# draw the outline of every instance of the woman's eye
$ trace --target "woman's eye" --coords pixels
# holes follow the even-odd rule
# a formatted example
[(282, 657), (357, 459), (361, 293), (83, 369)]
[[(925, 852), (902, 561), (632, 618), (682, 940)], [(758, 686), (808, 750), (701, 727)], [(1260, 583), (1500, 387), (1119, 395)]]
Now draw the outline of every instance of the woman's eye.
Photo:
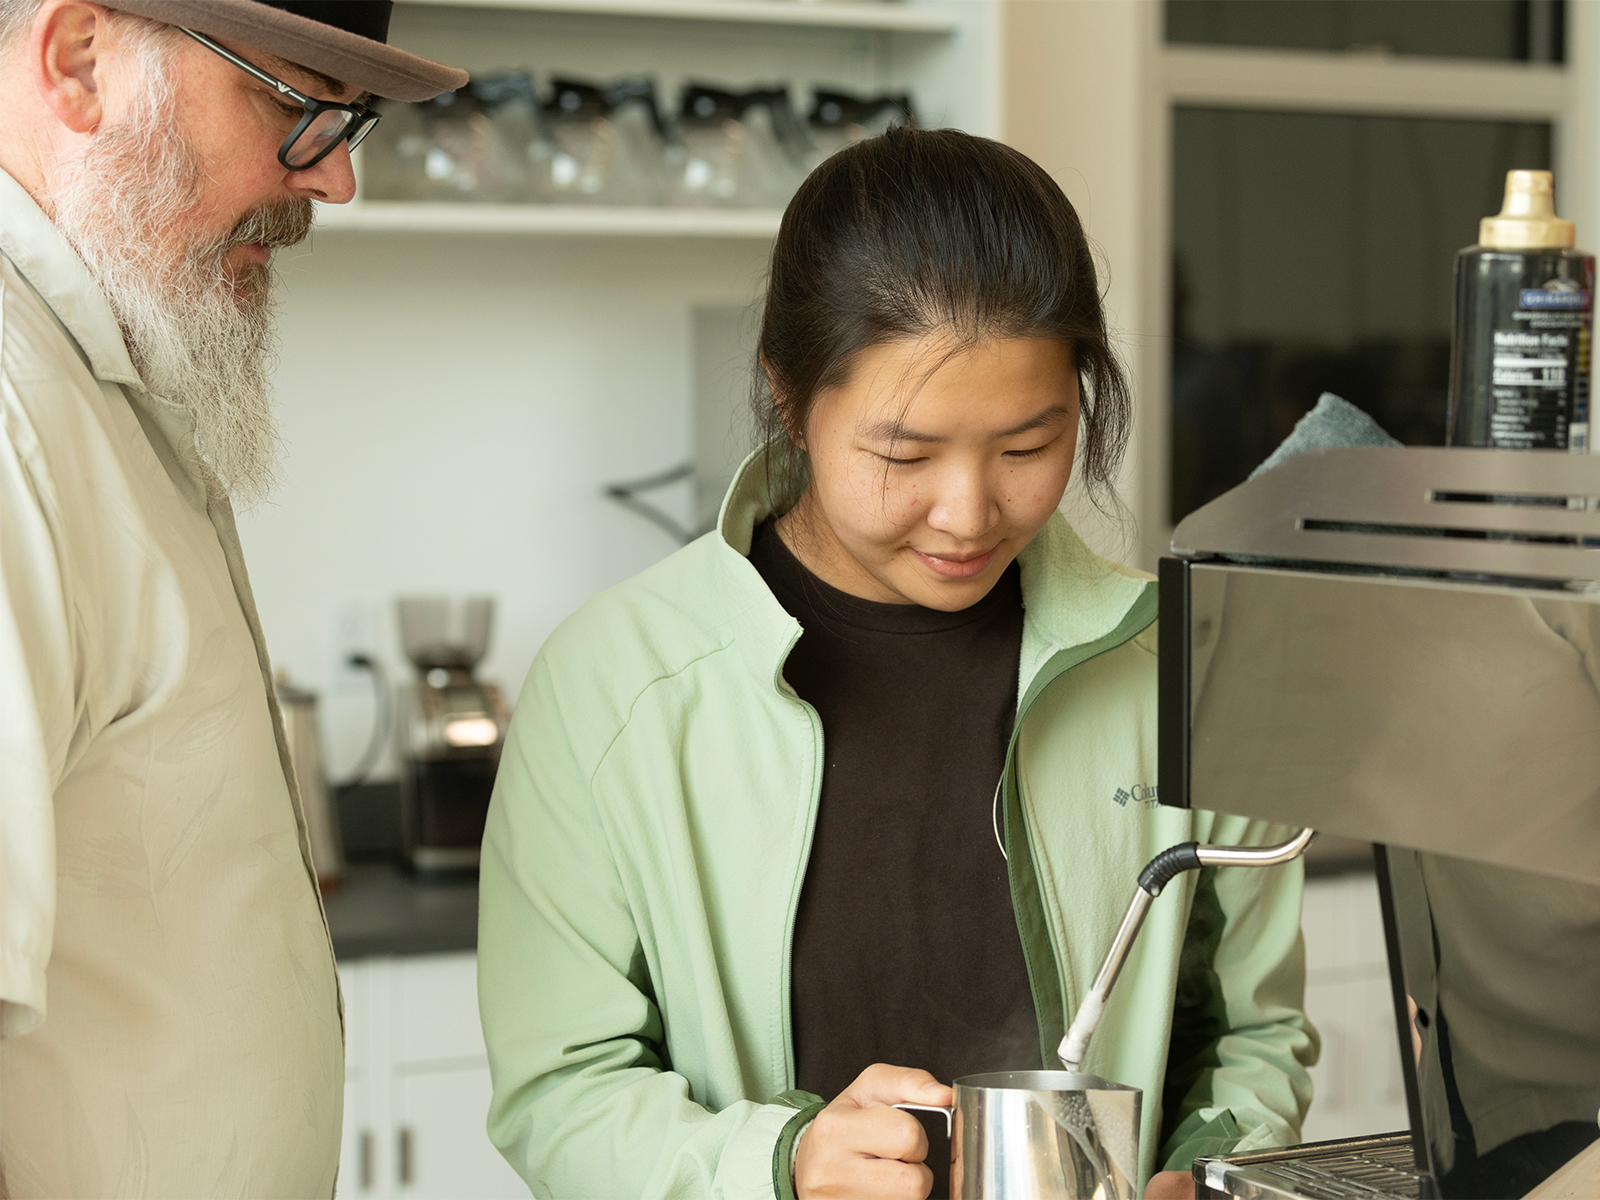
[(1005, 452), (1006, 456), (1015, 459), (1027, 459), (1036, 457), (1042, 454), (1048, 448), (1049, 443), (1029, 449), (1009, 451)]
[(924, 458), (900, 458), (887, 455), (878, 454), (877, 457), (886, 462), (892, 465), (898, 465), (902, 466), (911, 465), (924, 461)]

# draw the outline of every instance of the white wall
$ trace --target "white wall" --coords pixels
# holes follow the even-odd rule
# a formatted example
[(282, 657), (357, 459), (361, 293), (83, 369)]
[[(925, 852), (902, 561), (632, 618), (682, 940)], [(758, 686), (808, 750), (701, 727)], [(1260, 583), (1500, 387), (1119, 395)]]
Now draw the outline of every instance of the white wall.
[(1577, 246), (1593, 253), (1600, 249), (1600, 0), (1571, 0), (1567, 8), (1566, 43), (1568, 81), (1566, 114), (1557, 141), (1557, 211), (1576, 223)]
[(1002, 138), (1049, 170), (1074, 205), (1097, 252), (1109, 324), (1129, 366), (1135, 395), (1135, 429), (1118, 489), (1132, 516), (1127, 524), (1099, 521), (1081, 505), (1068, 506), (1069, 515), (1102, 554), (1153, 567), (1161, 524), (1148, 518), (1161, 511), (1165, 451), (1158, 439), (1165, 424), (1150, 419), (1166, 401), (1165, 373), (1169, 336), (1164, 306), (1165, 272), (1150, 261), (1145, 233), (1149, 205), (1165, 206), (1161, 155), (1150, 155), (1150, 123), (1159, 118), (1153, 71), (1160, 15), (1156, 0), (1006, 0), (1004, 11), (1005, 94)]
[(539, 645), (560, 620), (592, 594), (641, 570), (676, 547), (663, 532), (600, 497), (601, 483), (651, 473), (690, 454), (690, 310), (695, 303), (746, 302), (755, 295), (766, 247), (755, 241), (324, 234), (311, 252), (285, 257), (281, 362), (276, 377), (287, 455), (282, 485), (271, 503), (241, 517), (240, 526), (265, 631), (276, 663), (322, 694), (330, 771), (337, 779), (360, 755), (371, 711), (364, 683), (339, 674), (336, 623), (352, 613), (375, 622), (375, 647), (397, 679), (407, 674), (395, 632), (392, 601), (398, 593), (489, 593), (498, 599), (494, 638), (483, 672), (514, 696)]

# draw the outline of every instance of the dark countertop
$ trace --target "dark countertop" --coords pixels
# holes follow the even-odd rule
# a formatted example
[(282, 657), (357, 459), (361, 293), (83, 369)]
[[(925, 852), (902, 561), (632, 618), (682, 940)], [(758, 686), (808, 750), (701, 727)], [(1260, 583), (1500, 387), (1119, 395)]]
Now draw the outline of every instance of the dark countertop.
[(386, 955), (428, 954), (475, 950), (479, 891), (475, 872), (441, 877), (421, 877), (399, 865), (403, 855), (400, 816), (401, 792), (398, 783), (386, 781), (338, 789), (335, 794), (344, 850), (349, 860), (342, 888), (324, 899), (330, 934), (339, 960)]
[[(342, 888), (324, 901), (336, 957), (344, 959), (389, 955), (444, 953), (476, 950), (478, 891), (476, 874), (442, 879), (423, 879), (399, 866), (398, 788), (392, 784), (371, 784), (340, 794), (341, 822), (347, 852), (389, 860), (350, 862)], [(1306, 853), (1306, 876), (1313, 877), (1373, 871), (1371, 844), (1322, 834)]]
[[(350, 863), (342, 888), (324, 901), (336, 957), (346, 959), (383, 955), (426, 954), (476, 950), (478, 888), (475, 876), (438, 881), (421, 879), (394, 863)], [(1318, 840), (1307, 853), (1307, 875), (1313, 877), (1373, 870), (1370, 845), (1329, 836)]]
[(426, 954), (476, 950), (478, 891), (476, 876), (437, 881), (423, 880), (394, 863), (351, 862), (340, 890), (324, 898), (329, 929), (337, 959), (351, 959), (383, 955)]

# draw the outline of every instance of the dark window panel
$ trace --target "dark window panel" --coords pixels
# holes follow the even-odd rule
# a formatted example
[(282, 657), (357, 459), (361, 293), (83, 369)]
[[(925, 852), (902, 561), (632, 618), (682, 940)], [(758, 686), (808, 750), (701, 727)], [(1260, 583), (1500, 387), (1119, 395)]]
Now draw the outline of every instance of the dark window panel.
[(1343, 395), (1408, 445), (1444, 443), (1454, 255), (1476, 241), (1478, 220), (1499, 210), (1506, 170), (1549, 168), (1552, 131), (1544, 124), (1261, 112), (1180, 107), (1173, 112), (1173, 302), (1171, 516), (1174, 521), (1242, 481), (1326, 390)]
[(1405, 55), (1517, 61), (1564, 62), (1565, 0), (1165, 0), (1166, 41), (1175, 43), (1340, 51), (1379, 50)]

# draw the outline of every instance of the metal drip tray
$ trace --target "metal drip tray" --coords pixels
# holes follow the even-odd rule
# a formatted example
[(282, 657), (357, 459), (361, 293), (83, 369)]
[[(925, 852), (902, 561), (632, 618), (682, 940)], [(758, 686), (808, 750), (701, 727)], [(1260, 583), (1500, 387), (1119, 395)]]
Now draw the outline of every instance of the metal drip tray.
[(1230, 1197), (1243, 1200), (1418, 1200), (1425, 1195), (1424, 1178), (1416, 1169), (1413, 1142), (1409, 1132), (1320, 1143), (1255, 1154), (1195, 1160), (1196, 1197)]

